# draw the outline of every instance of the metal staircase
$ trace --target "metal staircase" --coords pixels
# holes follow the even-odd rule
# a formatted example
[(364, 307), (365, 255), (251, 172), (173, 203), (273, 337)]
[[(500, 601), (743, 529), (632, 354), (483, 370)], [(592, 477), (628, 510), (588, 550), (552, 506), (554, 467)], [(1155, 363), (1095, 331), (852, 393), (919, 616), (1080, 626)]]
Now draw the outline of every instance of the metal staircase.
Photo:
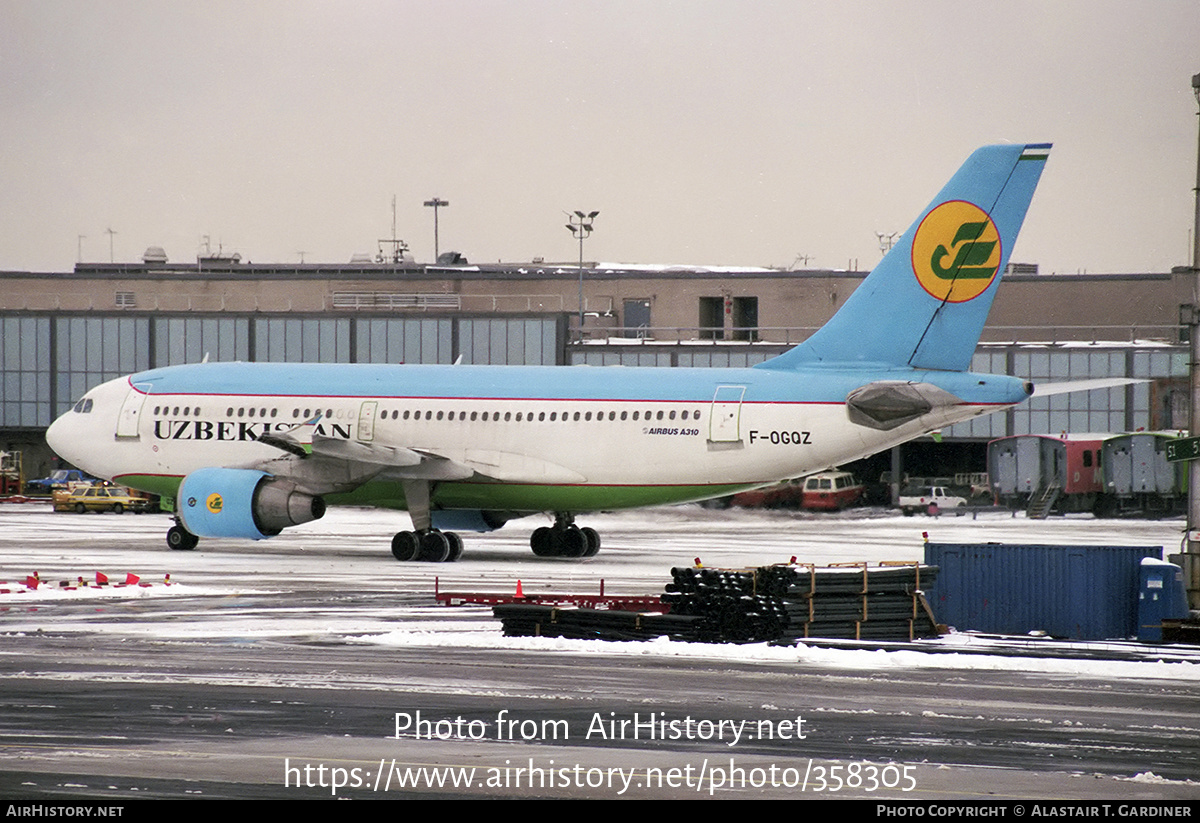
[(1062, 491), (1061, 481), (1055, 480), (1040, 487), (1030, 498), (1026, 513), (1028, 519), (1045, 519), (1052, 509)]

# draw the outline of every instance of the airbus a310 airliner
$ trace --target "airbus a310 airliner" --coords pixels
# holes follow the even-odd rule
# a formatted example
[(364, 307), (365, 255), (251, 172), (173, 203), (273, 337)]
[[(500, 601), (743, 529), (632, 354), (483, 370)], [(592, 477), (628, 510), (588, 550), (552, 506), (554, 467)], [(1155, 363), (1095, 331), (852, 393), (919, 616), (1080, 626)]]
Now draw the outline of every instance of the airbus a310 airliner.
[(455, 561), (463, 549), (457, 530), (488, 531), (527, 514), (553, 513), (554, 524), (534, 529), (529, 543), (538, 556), (587, 557), (600, 549), (596, 531), (573, 522), (577, 513), (706, 499), (815, 472), (860, 458), (943, 427), (1014, 406), (1032, 394), (1032, 385), (1014, 377), (966, 372), (1049, 151), (1049, 144), (993, 145), (976, 150), (829, 322), (805, 342), (752, 368), (675, 368), (207, 363), (153, 369), (96, 386), (50, 426), (46, 440), (61, 457), (94, 474), (172, 500), (177, 518), (166, 539), (173, 549), (194, 549), (200, 537), (261, 539), (323, 516), (327, 501), (408, 509), (413, 527), (391, 539), (398, 560)]

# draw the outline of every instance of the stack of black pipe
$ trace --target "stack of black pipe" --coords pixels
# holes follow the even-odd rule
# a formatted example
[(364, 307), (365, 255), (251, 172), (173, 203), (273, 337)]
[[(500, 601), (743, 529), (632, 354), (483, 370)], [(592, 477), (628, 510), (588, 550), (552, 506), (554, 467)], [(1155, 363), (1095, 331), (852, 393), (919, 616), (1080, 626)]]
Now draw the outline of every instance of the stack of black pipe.
[(660, 599), (671, 614), (661, 615), (514, 604), (494, 607), (494, 614), (503, 621), (505, 635), (638, 640), (664, 636), (690, 642), (742, 643), (820, 638), (871, 640), (905, 640), (937, 636), (937, 629), (920, 590), (934, 583), (937, 568), (912, 564), (868, 567), (864, 564), (842, 567), (780, 565), (744, 570), (732, 570), (689, 567), (671, 569), (673, 579)]
[(791, 623), (790, 634), (793, 638), (824, 638), (890, 640), (909, 640), (939, 635), (931, 612), (921, 591), (933, 584), (937, 576), (938, 567), (913, 564), (898, 564), (878, 567), (795, 567), (796, 575), (789, 592), (789, 600), (807, 605), (807, 613)]
[(701, 622), (700, 618), (670, 614), (646, 614), (617, 610), (600, 610), (526, 604), (503, 604), (492, 607), (494, 615), (502, 621), (505, 636), (541, 636), (579, 639), (628, 640), (649, 640), (666, 635), (674, 640), (693, 642), (712, 642), (698, 632)]
[(841, 567), (778, 565), (749, 570), (728, 570), (697, 568), (673, 568), (673, 581), (662, 598), (674, 614), (704, 615), (724, 642), (748, 642), (810, 638), (905, 640), (938, 635), (935, 624), (919, 590), (934, 583), (937, 568), (912, 564), (873, 567), (863, 564)]

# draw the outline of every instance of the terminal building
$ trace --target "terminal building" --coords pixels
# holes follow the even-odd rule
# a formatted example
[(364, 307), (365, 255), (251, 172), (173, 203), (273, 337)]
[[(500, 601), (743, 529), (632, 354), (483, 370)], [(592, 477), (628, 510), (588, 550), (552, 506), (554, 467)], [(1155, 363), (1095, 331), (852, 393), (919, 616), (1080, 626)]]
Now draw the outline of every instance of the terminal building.
[[(202, 257), (194, 263), (170, 263), (161, 249), (151, 248), (140, 263), (78, 265), (66, 272), (0, 271), (0, 450), (24, 452), (27, 477), (60, 467), (44, 443), (45, 428), (89, 388), (109, 379), (148, 368), (203, 361), (451, 363), (679, 367), (746, 366), (761, 362), (804, 340), (839, 308), (867, 272), (835, 270), (679, 267), (532, 262), (472, 266), (453, 253), (434, 265), (402, 260), (330, 264), (251, 264), (234, 257)], [(974, 359), (972, 370), (1010, 374), (1041, 383), (1118, 376), (1146, 381), (1122, 387), (1037, 398), (1012, 410), (953, 426), (939, 439), (905, 446), (904, 468), (921, 475), (984, 470), (987, 441), (1009, 435), (1179, 429), (1186, 426), (1188, 398), (1188, 334), (1194, 277), (1187, 267), (1161, 273), (1040, 275), (1035, 266), (1014, 264), (1004, 278)], [(886, 456), (860, 470), (865, 477), (890, 463)]]

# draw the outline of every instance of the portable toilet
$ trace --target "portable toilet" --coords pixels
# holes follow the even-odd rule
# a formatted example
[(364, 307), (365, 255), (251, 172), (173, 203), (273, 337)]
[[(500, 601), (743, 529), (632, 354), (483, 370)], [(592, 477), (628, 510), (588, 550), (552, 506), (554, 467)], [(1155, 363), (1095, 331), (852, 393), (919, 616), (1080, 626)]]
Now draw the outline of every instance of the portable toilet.
[(1186, 592), (1181, 568), (1175, 564), (1147, 557), (1142, 559), (1139, 568), (1138, 619), (1138, 640), (1145, 642), (1162, 642), (1162, 623), (1164, 619), (1186, 619), (1189, 614)]

